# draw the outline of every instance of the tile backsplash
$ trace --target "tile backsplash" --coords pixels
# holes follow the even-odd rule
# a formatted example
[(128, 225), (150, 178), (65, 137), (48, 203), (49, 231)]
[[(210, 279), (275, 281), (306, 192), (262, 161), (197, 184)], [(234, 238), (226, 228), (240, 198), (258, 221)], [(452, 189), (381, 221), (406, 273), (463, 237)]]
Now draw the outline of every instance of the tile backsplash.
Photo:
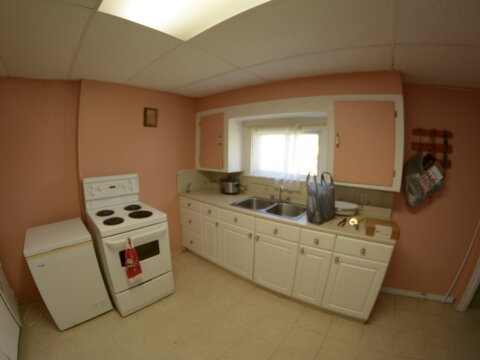
[[(203, 188), (219, 182), (219, 179), (227, 177), (239, 178), (242, 185), (244, 185), (249, 193), (254, 193), (260, 196), (269, 197), (273, 195), (278, 198), (278, 185), (274, 184), (274, 179), (246, 176), (241, 173), (225, 173), (194, 170), (183, 170), (178, 172), (177, 183), (177, 192), (186, 192)], [(336, 185), (335, 190), (336, 200), (341, 200), (363, 205), (367, 205), (384, 208), (392, 209), (393, 203), (394, 193), (390, 192)], [(305, 204), (307, 195), (305, 183), (300, 183), (300, 191), (283, 191), (284, 196), (289, 196), (292, 202)]]

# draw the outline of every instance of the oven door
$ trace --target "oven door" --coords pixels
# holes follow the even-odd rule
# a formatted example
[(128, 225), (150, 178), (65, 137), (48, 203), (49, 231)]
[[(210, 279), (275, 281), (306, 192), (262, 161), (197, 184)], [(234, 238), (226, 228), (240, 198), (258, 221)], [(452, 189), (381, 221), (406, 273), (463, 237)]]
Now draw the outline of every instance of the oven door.
[[(167, 222), (124, 233), (101, 239), (102, 243), (107, 267), (111, 283), (115, 293), (118, 293), (147, 281), (171, 270), (171, 261)], [(139, 257), (142, 270), (142, 273), (128, 280), (125, 265), (125, 251), (127, 244), (128, 238), (130, 238), (133, 246), (136, 250)]]

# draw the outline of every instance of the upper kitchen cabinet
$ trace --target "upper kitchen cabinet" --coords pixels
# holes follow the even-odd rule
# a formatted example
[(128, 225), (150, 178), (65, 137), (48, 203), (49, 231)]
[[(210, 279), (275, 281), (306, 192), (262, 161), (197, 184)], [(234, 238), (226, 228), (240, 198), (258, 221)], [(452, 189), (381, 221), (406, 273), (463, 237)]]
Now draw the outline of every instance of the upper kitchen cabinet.
[(403, 96), (399, 94), (372, 94), (354, 95), (333, 95), (283, 99), (245, 104), (206, 111), (197, 114), (197, 126), (196, 169), (225, 172), (236, 172), (243, 171), (246, 176), (259, 176), (254, 165), (258, 163), (257, 153), (252, 151), (257, 129), (264, 131), (274, 129), (277, 135), (279, 128), (300, 131), (310, 135), (318, 134), (318, 153), (315, 164), (318, 173), (328, 171), (332, 173), (336, 184), (353, 187), (366, 188), (387, 191), (400, 191), (402, 174), (404, 139), (404, 125)]
[(332, 171), (336, 183), (351, 186), (391, 191), (400, 191), (402, 170), (404, 133), (403, 104), (401, 96), (392, 96), (392, 99), (377, 100), (373, 95), (372, 99), (352, 100), (334, 100), (332, 110), (334, 145), (331, 149), (333, 154)]
[[(238, 150), (241, 146), (237, 138), (242, 135), (240, 131), (235, 133), (234, 125), (229, 125), (224, 112), (214, 112), (216, 113), (197, 114), (196, 149), (196, 168), (202, 170), (225, 172), (236, 172), (241, 171), (241, 152)], [(237, 147), (237, 151), (235, 151), (233, 147)]]
[(200, 117), (199, 123), (200, 143), (200, 152), (198, 160), (201, 168), (214, 169), (223, 169), (223, 149), (224, 127), (224, 113), (217, 113), (215, 114), (207, 115)]

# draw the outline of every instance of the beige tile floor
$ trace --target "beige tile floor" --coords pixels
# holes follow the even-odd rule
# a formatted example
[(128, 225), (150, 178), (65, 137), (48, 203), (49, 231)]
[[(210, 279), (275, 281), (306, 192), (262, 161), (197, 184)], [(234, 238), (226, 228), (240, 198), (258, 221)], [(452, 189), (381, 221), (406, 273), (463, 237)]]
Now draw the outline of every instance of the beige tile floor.
[(190, 253), (186, 252), (173, 258), (176, 293), (125, 318), (121, 318), (115, 310), (66, 331), (59, 333), (41, 302), (27, 304), (21, 309), (28, 322), (33, 322), (42, 311), (45, 315), (35, 325), (23, 327), (20, 340), (20, 359), (24, 360), (129, 359), (163, 359), (194, 360), (218, 359), (325, 360), (368, 360), (433, 359), (480, 360), (480, 311), (474, 310), (463, 314), (455, 312), (452, 305), (381, 293), (368, 323), (364, 324), (276, 295), (239, 278)]

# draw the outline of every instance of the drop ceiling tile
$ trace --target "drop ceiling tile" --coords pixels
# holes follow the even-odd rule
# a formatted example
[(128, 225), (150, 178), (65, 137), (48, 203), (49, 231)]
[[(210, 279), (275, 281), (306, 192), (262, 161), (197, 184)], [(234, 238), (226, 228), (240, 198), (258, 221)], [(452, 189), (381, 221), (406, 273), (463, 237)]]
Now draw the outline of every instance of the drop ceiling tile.
[(194, 83), (174, 90), (175, 93), (192, 97), (200, 97), (222, 92), (235, 89), (258, 84), (265, 83), (265, 80), (246, 71), (239, 70), (220, 75), (207, 79), (198, 81)]
[(68, 3), (74, 5), (80, 6), (92, 9), (96, 7), (97, 3), (101, 2), (101, 0), (55, 0), (61, 2)]
[(4, 77), (8, 75), (6, 70), (2, 62), (0, 60), (0, 77)]
[(68, 72), (83, 29), (92, 11), (82, 7), (72, 6), (56, 2), (15, 0), (16, 1), (0, 1), (0, 53), (5, 66), (8, 70), (10, 76), (50, 79), (67, 79)]
[(190, 42), (234, 64), (243, 67), (301, 54), (315, 53), (322, 50), (375, 45), (391, 44), (393, 40), (393, 0), (371, 0), (367, 1), (349, 0), (327, 0), (323, 1), (313, 0), (286, 0), (284, 1), (272, 1), (232, 18), (193, 38)]
[(476, 0), (400, 0), (398, 4), (397, 33), (396, 42), (400, 44), (418, 44), (473, 45), (480, 45), (480, 1)]
[(393, 51), (391, 46), (384, 46), (380, 47), (371, 47), (322, 52), (317, 54), (300, 56), (278, 61), (255, 66), (248, 68), (249, 71), (271, 81), (281, 80), (291, 78), (302, 77), (326, 74), (374, 71), (391, 70), (391, 66), (393, 57)]
[(71, 77), (76, 79), (83, 78), (111, 82), (124, 82), (142, 68), (181, 43), (181, 41), (163, 33), (123, 19), (105, 14), (98, 13), (88, 29), (72, 70)]
[(182, 44), (146, 67), (130, 79), (126, 81), (127, 84), (137, 86), (162, 90), (170, 91), (196, 81), (211, 77), (215, 75), (235, 70), (236, 67), (221, 60), (189, 44)]
[(409, 45), (404, 46), (396, 46), (395, 53), (394, 68), (401, 71), (409, 79), (416, 79), (423, 82), (428, 79), (431, 83), (456, 86), (465, 86), (468, 84), (480, 83), (480, 73), (478, 70), (478, 64), (480, 64), (480, 48), (466, 47), (460, 47)]

